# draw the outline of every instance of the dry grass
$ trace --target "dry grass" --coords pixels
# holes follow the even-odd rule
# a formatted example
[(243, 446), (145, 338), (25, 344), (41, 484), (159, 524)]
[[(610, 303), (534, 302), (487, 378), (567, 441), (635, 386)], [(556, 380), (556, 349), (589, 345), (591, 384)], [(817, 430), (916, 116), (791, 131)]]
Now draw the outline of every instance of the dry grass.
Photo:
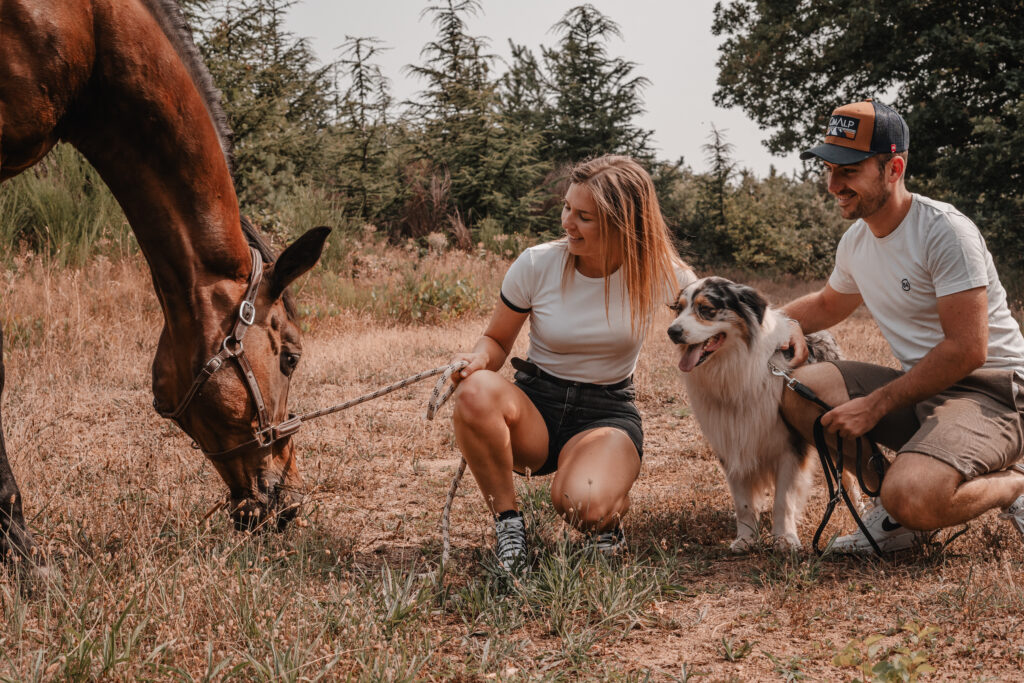
[[(487, 573), (490, 525), (470, 477), (462, 485), (453, 510), (453, 564), (442, 578), (430, 574), (440, 555), (439, 518), (445, 491), (458, 462), (446, 410), (435, 423), (422, 419), (429, 386), (420, 384), (306, 426), (298, 438), (310, 499), (300, 524), (283, 534), (237, 535), (219, 514), (203, 525), (202, 516), (222, 495), (222, 484), (181, 433), (150, 410), (149, 368), (160, 316), (142, 263), (95, 261), (82, 270), (55, 271), (22, 259), (13, 271), (0, 272), (4, 290), (0, 313), (8, 340), (8, 387), (3, 403), (9, 450), (36, 536), (52, 558), (55, 579), (32, 597), (22, 596), (8, 571), (0, 569), (0, 679), (221, 680), (406, 679), (838, 680), (864, 676), (856, 663), (880, 664), (875, 680), (907, 680), (923, 662), (942, 680), (1009, 680), (1021, 677), (1024, 594), (1019, 580), (1024, 551), (1010, 528), (989, 512), (947, 550), (931, 549), (885, 561), (760, 554), (736, 558), (726, 551), (733, 532), (731, 501), (715, 460), (689, 414), (668, 341), (659, 333), (649, 341), (636, 377), (647, 430), (646, 457), (626, 526), (632, 553), (613, 566), (579, 552), (546, 505), (544, 480), (525, 483), (522, 492), (542, 556), (533, 575), (510, 586)], [(309, 313), (305, 356), (291, 393), (298, 411), (323, 407), (435, 365), (472, 344), (485, 322), (478, 305), (433, 325), (389, 325), (386, 308), (338, 306), (335, 296), (390, 291), (383, 284), (398, 266), (411, 268), (411, 256), (389, 251), (355, 280), (319, 275), (308, 280), (298, 298)], [(888, 350), (870, 320), (858, 315), (839, 328), (838, 337), (852, 358), (885, 361)], [(467, 274), (489, 303), (505, 267), (498, 262), (446, 256), (425, 267)], [(813, 284), (759, 282), (772, 299), (782, 302)], [(800, 532), (807, 547), (824, 500), (817, 493)]]

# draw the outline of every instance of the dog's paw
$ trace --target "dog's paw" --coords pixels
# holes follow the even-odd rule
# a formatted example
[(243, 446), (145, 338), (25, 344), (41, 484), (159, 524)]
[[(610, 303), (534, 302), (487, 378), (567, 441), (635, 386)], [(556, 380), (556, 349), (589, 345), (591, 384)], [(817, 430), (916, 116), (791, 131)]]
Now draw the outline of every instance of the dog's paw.
[(756, 540), (752, 538), (742, 537), (737, 537), (730, 545), (731, 552), (738, 554), (745, 554), (750, 552), (755, 546)]
[(800, 551), (802, 547), (801, 543), (795, 534), (784, 534), (773, 537), (773, 546), (775, 551), (782, 552), (787, 552)]

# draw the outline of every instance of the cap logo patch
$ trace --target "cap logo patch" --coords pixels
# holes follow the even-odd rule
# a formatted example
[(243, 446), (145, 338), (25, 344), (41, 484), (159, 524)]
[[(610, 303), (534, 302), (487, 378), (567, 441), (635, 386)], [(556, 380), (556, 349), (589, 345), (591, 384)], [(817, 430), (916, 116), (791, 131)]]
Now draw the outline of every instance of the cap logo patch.
[(855, 140), (859, 124), (859, 119), (846, 116), (834, 115), (830, 117), (826, 133), (826, 136), (839, 137), (851, 140)]
[(895, 153), (896, 151), (896, 144), (890, 144), (890, 149), (891, 153)]

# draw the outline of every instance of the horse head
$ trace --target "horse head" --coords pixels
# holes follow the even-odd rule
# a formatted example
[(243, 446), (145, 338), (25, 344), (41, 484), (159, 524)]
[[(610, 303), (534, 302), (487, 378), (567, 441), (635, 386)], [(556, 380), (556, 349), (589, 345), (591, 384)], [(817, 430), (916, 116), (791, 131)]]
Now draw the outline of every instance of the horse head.
[(196, 290), (199, 330), (183, 353), (170, 323), (165, 327), (153, 365), (154, 405), (163, 416), (174, 419), (204, 453), (230, 489), (230, 513), (237, 529), (253, 529), (273, 524), (282, 529), (299, 511), (302, 482), (291, 437), (300, 424), (287, 410), (290, 380), (300, 361), (303, 348), (293, 309), (284, 292), (290, 283), (316, 265), (330, 229), (322, 227), (308, 231), (264, 269), (258, 252), (253, 250), (253, 270), (244, 283), (227, 279)]

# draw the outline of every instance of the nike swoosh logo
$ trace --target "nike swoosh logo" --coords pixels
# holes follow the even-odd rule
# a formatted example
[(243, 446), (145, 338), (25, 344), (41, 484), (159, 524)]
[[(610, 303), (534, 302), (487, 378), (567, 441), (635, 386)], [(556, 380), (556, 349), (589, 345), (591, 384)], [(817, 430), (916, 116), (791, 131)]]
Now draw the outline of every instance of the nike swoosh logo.
[(895, 521), (890, 517), (886, 516), (882, 522), (881, 527), (884, 531), (889, 532), (902, 528), (902, 525)]

